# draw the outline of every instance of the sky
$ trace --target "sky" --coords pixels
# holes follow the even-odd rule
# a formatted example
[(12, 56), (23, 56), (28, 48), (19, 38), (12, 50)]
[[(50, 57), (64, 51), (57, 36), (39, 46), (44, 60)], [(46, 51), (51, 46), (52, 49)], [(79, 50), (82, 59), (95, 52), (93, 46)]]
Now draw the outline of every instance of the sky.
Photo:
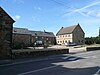
[(100, 22), (100, 0), (0, 0), (0, 6), (13, 18), (16, 22), (12, 25), (15, 27), (24, 28), (28, 28), (29, 30), (38, 31), (44, 31), (44, 30), (48, 32), (53, 32), (55, 35), (58, 32), (61, 27), (66, 27), (74, 25), (77, 25), (79, 23), (83, 30), (84, 30), (86, 38), (87, 37), (93, 37), (98, 36), (99, 32)]

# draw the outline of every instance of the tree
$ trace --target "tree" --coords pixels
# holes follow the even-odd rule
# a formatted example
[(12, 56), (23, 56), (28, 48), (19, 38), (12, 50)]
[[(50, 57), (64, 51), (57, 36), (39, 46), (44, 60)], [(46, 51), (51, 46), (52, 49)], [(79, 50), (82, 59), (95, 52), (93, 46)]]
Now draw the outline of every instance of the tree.
[(85, 38), (85, 44), (90, 44), (88, 45), (93, 44), (100, 44), (100, 36), (96, 36), (98, 37), (89, 37)]
[(99, 36), (97, 37), (96, 38), (96, 44), (100, 44), (100, 36)]

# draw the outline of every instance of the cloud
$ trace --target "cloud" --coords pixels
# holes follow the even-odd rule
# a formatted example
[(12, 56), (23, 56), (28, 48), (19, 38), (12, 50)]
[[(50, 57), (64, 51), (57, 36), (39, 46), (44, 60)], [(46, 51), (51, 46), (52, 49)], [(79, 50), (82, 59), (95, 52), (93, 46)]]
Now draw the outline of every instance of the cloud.
[(17, 3), (24, 4), (24, 1), (22, 0), (12, 0), (16, 3), (17, 1)]
[[(87, 16), (87, 14), (85, 14), (84, 15), (83, 10), (96, 5), (99, 4), (100, 4), (100, 0), (99, 2), (95, 2), (83, 7), (79, 9), (75, 9), (68, 13), (66, 13), (62, 16), (65, 17), (66, 17), (66, 16), (77, 12), (78, 13), (79, 13), (84, 16)], [(88, 13), (90, 13), (89, 11)], [(99, 15), (99, 14), (98, 13), (98, 15)]]
[(12, 17), (14, 20), (19, 20), (21, 16), (17, 15)]
[(34, 7), (34, 9), (39, 10), (43, 10), (39, 7)]
[(41, 8), (39, 7), (36, 9), (41, 10)]
[(22, 0), (20, 0), (20, 3), (24, 4), (25, 2)]
[(96, 16), (100, 18), (100, 13), (99, 11), (96, 15)]
[(18, 20), (21, 18), (19, 17), (21, 16), (17, 15), (14, 17)]
[(14, 0), (15, 3), (17, 0)]
[(85, 14), (88, 16), (92, 16), (93, 17), (100, 18), (100, 11), (96, 11), (92, 10), (94, 11), (90, 11)]
[(97, 2), (90, 4), (81, 8), (75, 11), (79, 11), (90, 7), (95, 5), (100, 4), (100, 2)]
[(35, 17), (33, 17), (32, 20), (34, 22), (40, 22), (40, 19)]

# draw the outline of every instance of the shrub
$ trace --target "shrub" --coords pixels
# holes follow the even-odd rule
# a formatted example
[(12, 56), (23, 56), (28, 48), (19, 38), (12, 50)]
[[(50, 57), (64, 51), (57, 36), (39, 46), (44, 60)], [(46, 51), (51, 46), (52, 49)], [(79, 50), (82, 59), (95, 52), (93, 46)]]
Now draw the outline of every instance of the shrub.
[(46, 48), (50, 46), (48, 44), (44, 44), (44, 48)]

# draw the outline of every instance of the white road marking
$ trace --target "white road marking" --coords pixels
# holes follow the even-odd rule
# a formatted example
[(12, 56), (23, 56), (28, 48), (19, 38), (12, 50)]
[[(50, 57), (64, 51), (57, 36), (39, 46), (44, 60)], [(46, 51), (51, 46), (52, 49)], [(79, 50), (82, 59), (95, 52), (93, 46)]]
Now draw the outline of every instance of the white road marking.
[(68, 59), (69, 57), (70, 56), (66, 57), (61, 58), (63, 59)]
[(71, 60), (72, 61), (78, 59), (76, 58), (71, 58), (67, 60)]
[(63, 57), (62, 59), (74, 60), (79, 59), (76, 57), (69, 58), (72, 56), (67, 56), (69, 57)]
[(100, 69), (94, 74), (95, 75), (100, 75)]
[(57, 67), (58, 65), (54, 66), (52, 66), (43, 68), (41, 69), (30, 71), (18, 74), (16, 75), (25, 75), (36, 72), (49, 69)]

